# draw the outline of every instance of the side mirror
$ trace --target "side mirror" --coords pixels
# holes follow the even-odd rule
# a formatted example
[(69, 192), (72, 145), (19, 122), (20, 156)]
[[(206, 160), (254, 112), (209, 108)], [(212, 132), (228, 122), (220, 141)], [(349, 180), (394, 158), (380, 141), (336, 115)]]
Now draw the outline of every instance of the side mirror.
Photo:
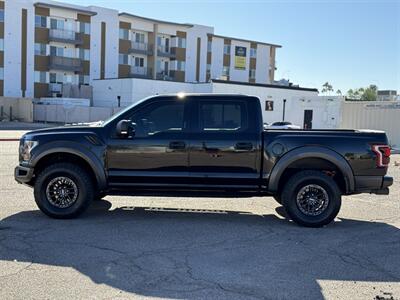
[(129, 120), (122, 120), (117, 123), (116, 130), (118, 136), (126, 138), (133, 137), (135, 134), (135, 126), (136, 124)]

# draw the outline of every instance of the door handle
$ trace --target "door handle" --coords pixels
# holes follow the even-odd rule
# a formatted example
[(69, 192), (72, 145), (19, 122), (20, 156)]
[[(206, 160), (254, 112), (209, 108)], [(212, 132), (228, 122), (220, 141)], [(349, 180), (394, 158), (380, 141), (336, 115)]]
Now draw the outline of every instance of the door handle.
[(248, 151), (253, 150), (253, 144), (251, 143), (244, 142), (240, 142), (236, 144), (234, 148), (236, 149), (234, 150), (241, 151)]
[(181, 150), (186, 148), (186, 146), (185, 142), (181, 141), (172, 141), (174, 142), (170, 142), (169, 147), (170, 149), (177, 150)]

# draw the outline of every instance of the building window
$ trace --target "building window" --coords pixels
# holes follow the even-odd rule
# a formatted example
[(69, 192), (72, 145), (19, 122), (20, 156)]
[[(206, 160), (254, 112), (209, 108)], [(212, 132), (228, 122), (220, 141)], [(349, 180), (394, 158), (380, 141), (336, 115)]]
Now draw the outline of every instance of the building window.
[(126, 54), (119, 54), (119, 64), (123, 65), (127, 65), (128, 63), (128, 55)]
[(4, 51), (4, 39), (0, 39), (0, 51)]
[(129, 30), (127, 29), (120, 28), (119, 31), (119, 38), (123, 40), (129, 40)]
[(207, 46), (207, 52), (212, 52), (212, 41), (208, 41)]
[(177, 60), (176, 63), (177, 61), (176, 67), (177, 65), (177, 71), (185, 71), (185, 61), (181, 61)]
[(0, 80), (4, 80), (4, 68), (2, 67), (0, 67)]
[(47, 83), (47, 72), (39, 71), (35, 71), (34, 76), (35, 76), (34, 81), (35, 79), (35, 83)]
[(257, 54), (257, 49), (255, 48), (250, 48), (250, 57), (252, 58), (256, 58)]
[(231, 49), (231, 45), (228, 44), (224, 44), (224, 54), (226, 55), (230, 55)]
[(35, 18), (35, 27), (39, 27), (46, 28), (47, 26), (47, 17), (45, 16), (36, 15)]
[(79, 58), (82, 60), (89, 61), (90, 59), (90, 50), (88, 49), (84, 49), (80, 48), (79, 51)]
[(89, 85), (90, 83), (90, 76), (86, 75), (79, 75), (79, 84), (84, 85)]
[(250, 48), (250, 57), (252, 58), (256, 58), (257, 54), (257, 49), (255, 48)]
[(80, 22), (80, 33), (89, 34), (90, 34), (90, 23), (82, 22)]
[(4, 22), (4, 11), (2, 8), (0, 11), (0, 22)]
[(256, 70), (254, 69), (250, 69), (249, 71), (249, 75), (250, 79), (255, 79)]
[(230, 71), (230, 67), (228, 66), (224, 66), (222, 70), (222, 76), (227, 77), (229, 76)]
[(183, 38), (178, 37), (177, 42), (178, 42), (177, 44), (179, 48), (186, 48), (186, 40), (187, 39)]
[(50, 56), (54, 56), (71, 58), (75, 58), (77, 57), (77, 53), (75, 48), (64, 47), (50, 46)]
[(142, 57), (134, 57), (134, 66), (137, 67), (144, 67), (144, 58)]
[(50, 19), (50, 28), (53, 29), (58, 29), (63, 30), (64, 28), (65, 22), (64, 20), (56, 19)]
[(46, 56), (46, 44), (36, 43), (35, 44), (35, 55)]
[(144, 43), (145, 41), (145, 34), (143, 33), (135, 33), (135, 42), (140, 43)]

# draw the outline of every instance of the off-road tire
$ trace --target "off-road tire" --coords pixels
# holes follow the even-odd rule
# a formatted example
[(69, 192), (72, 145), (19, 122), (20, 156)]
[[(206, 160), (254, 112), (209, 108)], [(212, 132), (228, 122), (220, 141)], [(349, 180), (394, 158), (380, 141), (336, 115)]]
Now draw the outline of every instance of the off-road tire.
[[(86, 210), (94, 199), (95, 191), (93, 180), (86, 170), (75, 164), (67, 163), (55, 163), (42, 170), (38, 175), (34, 185), (34, 193), (35, 201), (40, 210), (48, 216), (53, 218), (62, 219), (68, 219), (77, 217), (86, 211)], [(54, 205), (49, 201), (46, 191), (52, 179), (63, 177), (70, 179), (75, 185), (78, 191), (76, 201), (70, 206), (65, 208), (61, 208)]]
[[(281, 196), (282, 203), (289, 217), (296, 223), (302, 226), (309, 227), (321, 227), (330, 223), (336, 218), (341, 206), (341, 192), (334, 179), (319, 171), (309, 170), (301, 171), (293, 175), (284, 186)], [(325, 190), (325, 195), (328, 195), (328, 199), (326, 207), (324, 210), (321, 209), (318, 215), (308, 215), (301, 210), (301, 204), (298, 203), (298, 197), (301, 197), (301, 190), (306, 191), (310, 185), (322, 187), (322, 190)], [(302, 208), (304, 211), (304, 206)]]

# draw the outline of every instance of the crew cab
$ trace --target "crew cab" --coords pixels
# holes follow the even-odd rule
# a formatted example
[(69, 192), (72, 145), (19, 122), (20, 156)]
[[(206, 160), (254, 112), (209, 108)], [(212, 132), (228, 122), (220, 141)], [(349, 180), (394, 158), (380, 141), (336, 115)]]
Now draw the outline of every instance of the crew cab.
[(388, 194), (393, 178), (386, 176), (390, 158), (390, 149), (385, 132), (348, 130), (288, 130), (264, 129), (260, 101), (257, 97), (232, 94), (179, 94), (175, 95), (160, 95), (147, 98), (126, 108), (108, 120), (84, 126), (69, 126), (33, 131), (26, 134), (20, 139), (19, 164), (14, 171), (16, 181), (33, 187), (35, 200), (39, 208), (47, 215), (54, 218), (73, 218), (84, 212), (93, 200), (112, 194), (124, 194), (133, 195), (144, 189), (162, 194), (177, 190), (200, 191), (217, 194), (224, 193), (228, 196), (237, 193), (246, 193), (259, 196), (271, 196), (284, 206), (289, 218), (302, 226), (319, 227), (332, 222), (340, 210), (342, 195), (362, 193)]

